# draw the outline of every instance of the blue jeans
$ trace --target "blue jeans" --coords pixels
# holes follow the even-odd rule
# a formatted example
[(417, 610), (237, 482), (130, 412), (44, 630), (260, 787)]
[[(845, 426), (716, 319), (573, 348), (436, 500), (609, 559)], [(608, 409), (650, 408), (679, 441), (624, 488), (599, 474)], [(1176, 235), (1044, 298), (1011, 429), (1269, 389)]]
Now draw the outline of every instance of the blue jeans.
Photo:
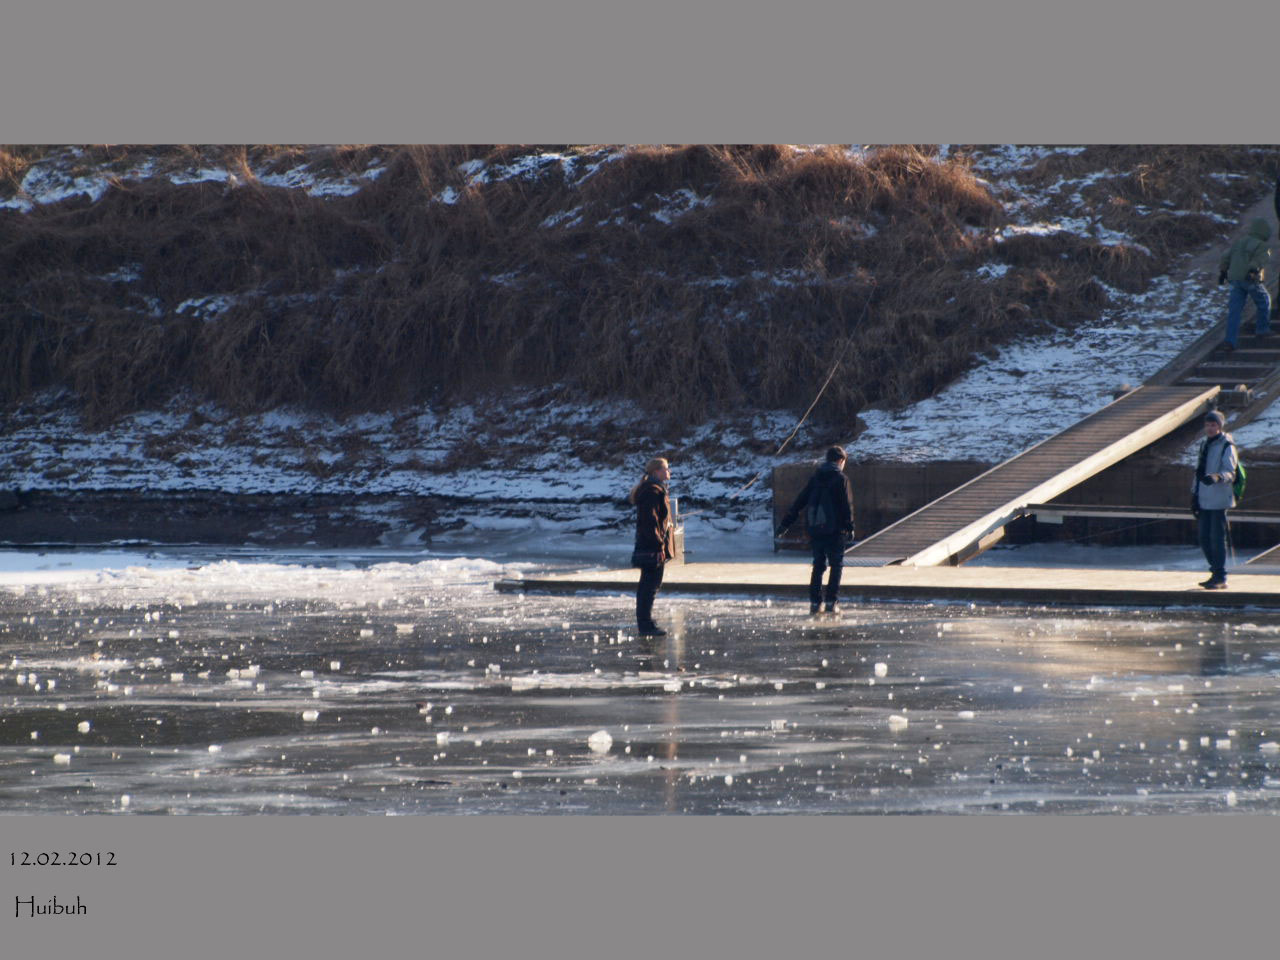
[(1225, 565), (1227, 556), (1227, 523), (1225, 510), (1206, 510), (1202, 509), (1198, 517), (1199, 543), (1210, 568), (1211, 577), (1226, 581)]
[(818, 605), (822, 600), (822, 582), (826, 568), (830, 566), (830, 573), (826, 589), (825, 599), (828, 604), (836, 604), (842, 574), (845, 543), (845, 537), (839, 533), (828, 536), (811, 536), (813, 562), (810, 585), (810, 605)]
[(1247, 298), (1251, 298), (1257, 309), (1256, 329), (1258, 334), (1270, 333), (1270, 299), (1268, 291), (1262, 283), (1251, 283), (1232, 282), (1229, 297), (1227, 327), (1225, 338), (1227, 343), (1236, 346), (1244, 306)]

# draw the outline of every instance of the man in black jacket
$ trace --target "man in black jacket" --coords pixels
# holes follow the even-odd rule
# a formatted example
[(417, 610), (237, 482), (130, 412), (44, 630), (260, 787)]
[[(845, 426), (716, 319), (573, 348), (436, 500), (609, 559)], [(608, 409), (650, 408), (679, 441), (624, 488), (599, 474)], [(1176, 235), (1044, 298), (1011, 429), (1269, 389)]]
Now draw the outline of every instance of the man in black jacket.
[(842, 574), (844, 551), (854, 532), (851, 487), (843, 472), (846, 461), (845, 451), (838, 445), (827, 450), (825, 461), (814, 474), (784, 516), (777, 531), (779, 537), (805, 512), (806, 526), (812, 547), (813, 563), (810, 585), (810, 613), (817, 615), (823, 600), (822, 579), (828, 565), (830, 573), (825, 592), (825, 612), (838, 615), (838, 593)]

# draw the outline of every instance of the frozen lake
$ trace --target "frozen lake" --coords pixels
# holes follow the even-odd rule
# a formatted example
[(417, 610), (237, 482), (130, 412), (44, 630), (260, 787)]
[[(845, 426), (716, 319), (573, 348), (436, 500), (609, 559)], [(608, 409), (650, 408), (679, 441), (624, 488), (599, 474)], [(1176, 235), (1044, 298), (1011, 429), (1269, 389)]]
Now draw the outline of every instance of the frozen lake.
[(1280, 812), (1280, 613), (1002, 608), (931, 604), (852, 606), (839, 621), (808, 619), (803, 603), (660, 596), (656, 612), (672, 633), (656, 641), (635, 637), (631, 596), (526, 597), (493, 591), (498, 576), (581, 564), (582, 557), (535, 563), (495, 548), (496, 561), (415, 553), (362, 555), (200, 552), (0, 554), (0, 813), (608, 813), (1069, 813)]

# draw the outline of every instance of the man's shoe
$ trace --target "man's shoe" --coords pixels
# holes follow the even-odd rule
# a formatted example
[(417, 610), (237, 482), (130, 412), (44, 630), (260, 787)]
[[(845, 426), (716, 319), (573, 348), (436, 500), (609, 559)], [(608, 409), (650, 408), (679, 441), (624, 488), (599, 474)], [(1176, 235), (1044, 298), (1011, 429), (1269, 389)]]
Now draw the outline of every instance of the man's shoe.
[(835, 616), (839, 616), (841, 612), (839, 604), (836, 602), (828, 602), (825, 606), (825, 612), (830, 615)]
[(819, 614), (821, 605), (818, 603), (811, 603), (810, 605), (809, 612), (811, 616), (815, 616)]
[(638, 632), (641, 637), (662, 637), (667, 635), (667, 632), (654, 623), (650, 622), (651, 623), (639, 625)]
[(1202, 584), (1205, 589), (1227, 589), (1227, 581), (1224, 579), (1210, 579)]

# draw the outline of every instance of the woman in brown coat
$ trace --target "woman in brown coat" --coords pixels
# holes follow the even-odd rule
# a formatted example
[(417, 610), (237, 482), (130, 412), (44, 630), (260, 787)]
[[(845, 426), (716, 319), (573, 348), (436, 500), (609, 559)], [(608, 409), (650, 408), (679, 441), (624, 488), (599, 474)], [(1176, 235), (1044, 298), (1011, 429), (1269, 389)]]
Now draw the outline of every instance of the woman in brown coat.
[(639, 567), (640, 573), (636, 597), (636, 611), (638, 630), (642, 636), (664, 636), (665, 632), (655, 624), (652, 618), (653, 603), (662, 580), (665, 562), (672, 558), (671, 533), (672, 522), (667, 487), (670, 477), (668, 461), (662, 458), (652, 458), (646, 465), (644, 475), (630, 493), (629, 500), (636, 508), (636, 530), (633, 566)]

